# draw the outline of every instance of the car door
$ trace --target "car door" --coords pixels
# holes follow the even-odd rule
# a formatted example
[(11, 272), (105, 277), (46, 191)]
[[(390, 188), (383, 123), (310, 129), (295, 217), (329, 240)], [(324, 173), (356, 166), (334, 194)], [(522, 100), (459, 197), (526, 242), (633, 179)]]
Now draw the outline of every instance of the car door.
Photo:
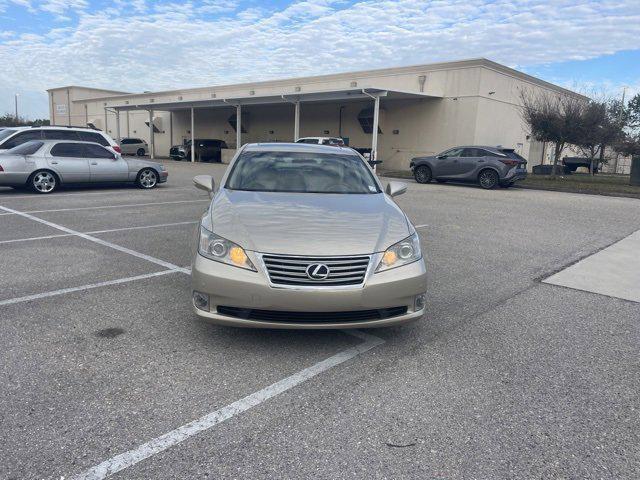
[(476, 148), (465, 148), (462, 153), (457, 164), (456, 171), (456, 177), (462, 180), (470, 180), (474, 181), (476, 180), (478, 168), (485, 162), (483, 150)]
[(99, 145), (86, 143), (88, 144), (84, 144), (84, 155), (88, 158), (92, 182), (123, 182), (128, 180), (128, 163), (119, 155), (114, 153)]
[(433, 174), (435, 178), (451, 178), (455, 176), (460, 158), (463, 148), (453, 148), (437, 156), (434, 161), (434, 168)]
[(62, 182), (73, 183), (90, 182), (90, 172), (88, 159), (84, 155), (83, 143), (71, 143), (61, 142), (54, 145), (46, 156), (47, 162), (51, 169), (60, 175)]

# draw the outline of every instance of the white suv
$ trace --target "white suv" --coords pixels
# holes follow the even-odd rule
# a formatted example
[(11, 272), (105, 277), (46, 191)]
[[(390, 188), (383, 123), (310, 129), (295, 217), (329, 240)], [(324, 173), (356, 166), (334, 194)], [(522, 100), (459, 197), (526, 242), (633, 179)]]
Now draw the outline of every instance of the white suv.
[(321, 145), (340, 146), (345, 146), (343, 138), (338, 137), (305, 137), (297, 139), (296, 143), (317, 144)]
[(97, 143), (111, 150), (116, 153), (121, 153), (121, 148), (109, 135), (101, 131), (85, 127), (45, 126), (38, 126), (36, 127), (8, 127), (0, 130), (0, 151), (9, 149), (31, 140), (64, 140), (85, 141)]
[(147, 155), (149, 150), (147, 142), (139, 138), (122, 138), (120, 142), (120, 146), (122, 150), (122, 155), (133, 155), (142, 156)]

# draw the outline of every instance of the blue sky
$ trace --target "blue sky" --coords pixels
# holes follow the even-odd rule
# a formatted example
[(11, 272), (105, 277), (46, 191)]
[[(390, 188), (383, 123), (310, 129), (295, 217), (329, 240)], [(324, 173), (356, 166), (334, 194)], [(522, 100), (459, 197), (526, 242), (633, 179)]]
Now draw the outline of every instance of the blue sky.
[(640, 91), (640, 1), (636, 0), (309, 0), (193, 0), (186, 2), (159, 0), (0, 0), (0, 113), (13, 111), (14, 93), (19, 93), (20, 114), (34, 118), (48, 115), (46, 88), (71, 84), (101, 87), (134, 92), (199, 86), (481, 57), (485, 57), (570, 88), (597, 95), (620, 95), (623, 86), (628, 86), (628, 96)]

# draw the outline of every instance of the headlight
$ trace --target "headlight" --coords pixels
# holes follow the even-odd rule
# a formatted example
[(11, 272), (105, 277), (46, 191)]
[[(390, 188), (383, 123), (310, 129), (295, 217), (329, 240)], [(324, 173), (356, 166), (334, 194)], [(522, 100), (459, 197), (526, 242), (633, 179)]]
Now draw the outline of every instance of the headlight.
[(242, 247), (230, 241), (211, 232), (201, 225), (200, 230), (199, 243), (198, 250), (201, 255), (209, 259), (242, 268), (257, 271)]
[(376, 269), (376, 272), (384, 271), (414, 262), (420, 259), (422, 256), (419, 239), (417, 233), (414, 234), (388, 248), (384, 253), (380, 262)]

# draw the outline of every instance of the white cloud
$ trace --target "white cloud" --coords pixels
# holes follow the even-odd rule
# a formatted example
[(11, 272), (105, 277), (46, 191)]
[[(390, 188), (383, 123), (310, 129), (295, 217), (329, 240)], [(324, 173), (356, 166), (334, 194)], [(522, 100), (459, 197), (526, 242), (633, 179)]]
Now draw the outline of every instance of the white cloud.
[(85, 0), (45, 0), (47, 1), (40, 2), (39, 9), (43, 11), (60, 15), (64, 14), (68, 10), (80, 10), (84, 9), (88, 7), (88, 2)]
[[(45, 2), (21, 2), (28, 7), (42, 9), (46, 3), (53, 14), (64, 15), (63, 4), (79, 14), (78, 22), (63, 29), (56, 28), (46, 35), (0, 38), (0, 85), (36, 91), (67, 84), (78, 84), (133, 91), (188, 87), (411, 64), (483, 56), (515, 67), (538, 65), (573, 59), (587, 59), (627, 49), (637, 49), (640, 35), (640, 2), (636, 0), (584, 0), (578, 4), (573, 0), (498, 0), (491, 2), (476, 0), (362, 0), (354, 5), (332, 0), (297, 1), (278, 10), (271, 5), (241, 9), (234, 1), (217, 0), (176, 3), (115, 1), (112, 10), (89, 12), (84, 0), (60, 1), (50, 0)], [(131, 15), (132, 8), (146, 14)]]

